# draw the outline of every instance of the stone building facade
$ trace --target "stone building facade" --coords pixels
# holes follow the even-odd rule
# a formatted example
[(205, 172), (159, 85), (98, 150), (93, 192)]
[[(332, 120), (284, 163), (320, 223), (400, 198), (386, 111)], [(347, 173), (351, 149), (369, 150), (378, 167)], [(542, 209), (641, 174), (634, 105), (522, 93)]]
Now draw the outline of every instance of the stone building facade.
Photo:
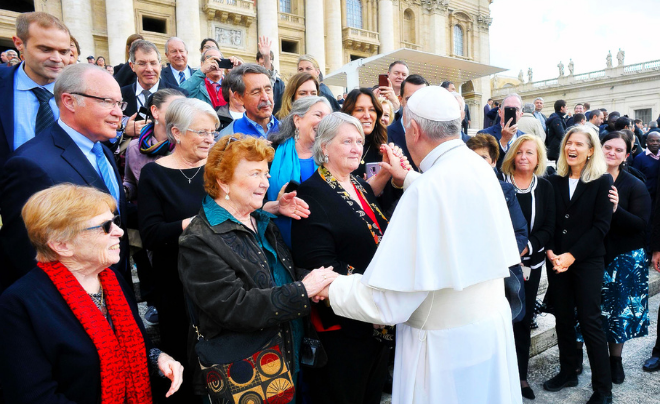
[(562, 99), (566, 101), (568, 111), (572, 113), (574, 104), (588, 102), (592, 108), (605, 108), (609, 111), (618, 111), (623, 115), (627, 114), (631, 119), (640, 119), (647, 123), (651, 120), (660, 117), (660, 100), (657, 96), (660, 92), (660, 60), (625, 65), (622, 57), (620, 62), (615, 66), (609, 61), (605, 69), (591, 72), (565, 75), (543, 81), (525, 82), (513, 78), (494, 76), (491, 81), (493, 99), (501, 100), (508, 94), (515, 92), (521, 96), (524, 102), (532, 102), (537, 97), (542, 97), (544, 101), (544, 113), (548, 116), (554, 112), (553, 105), (556, 100)]
[[(272, 39), (276, 65), (285, 80), (294, 74), (298, 55), (308, 53), (316, 57), (324, 72), (328, 73), (352, 60), (405, 47), (487, 64), (489, 60), (489, 7), (491, 0), (173, 0), (17, 0), (2, 3), (13, 9), (0, 10), (0, 45), (10, 46), (16, 16), (23, 11), (45, 11), (62, 19), (82, 46), (81, 61), (89, 55), (104, 56), (112, 65), (125, 62), (125, 41), (129, 35), (138, 32), (164, 50), (165, 40), (172, 35), (182, 38), (189, 48), (189, 65), (199, 66), (199, 44), (203, 38), (212, 37), (218, 41), (224, 54), (240, 56), (247, 61), (255, 61), (258, 37), (265, 34)], [(490, 94), (490, 86), (487, 78), (468, 83), (463, 90), (478, 104), (483, 92), (486, 99)]]

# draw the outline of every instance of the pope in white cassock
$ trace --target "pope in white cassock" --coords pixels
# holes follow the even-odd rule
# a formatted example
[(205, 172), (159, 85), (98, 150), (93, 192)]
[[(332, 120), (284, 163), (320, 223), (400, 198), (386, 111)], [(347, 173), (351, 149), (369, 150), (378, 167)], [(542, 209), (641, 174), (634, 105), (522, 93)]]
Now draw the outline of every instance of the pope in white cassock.
[(423, 174), (411, 172), (406, 178), (406, 190), (397, 207), (380, 246), (364, 275), (339, 276), (329, 287), (329, 301), (335, 314), (374, 324), (397, 324), (393, 395), (393, 403), (431, 403), (490, 404), (522, 402), (513, 335), (511, 311), (505, 296), (503, 278), (509, 276), (508, 268), (520, 262), (513, 229), (505, 200), (493, 170), (482, 158), (467, 148), (460, 138), (460, 114), (455, 98), (442, 87), (430, 86), (419, 90), (410, 98), (404, 111), (407, 145), (413, 160)]

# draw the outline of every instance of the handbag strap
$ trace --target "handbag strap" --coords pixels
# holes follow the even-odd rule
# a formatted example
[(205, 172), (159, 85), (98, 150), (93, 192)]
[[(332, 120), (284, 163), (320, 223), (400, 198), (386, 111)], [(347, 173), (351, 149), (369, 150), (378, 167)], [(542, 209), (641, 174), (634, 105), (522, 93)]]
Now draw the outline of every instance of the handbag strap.
[(199, 331), (199, 320), (195, 308), (194, 304), (190, 298), (187, 293), (184, 293), (184, 297), (192, 326), (197, 336), (198, 340), (204, 339), (203, 335)]

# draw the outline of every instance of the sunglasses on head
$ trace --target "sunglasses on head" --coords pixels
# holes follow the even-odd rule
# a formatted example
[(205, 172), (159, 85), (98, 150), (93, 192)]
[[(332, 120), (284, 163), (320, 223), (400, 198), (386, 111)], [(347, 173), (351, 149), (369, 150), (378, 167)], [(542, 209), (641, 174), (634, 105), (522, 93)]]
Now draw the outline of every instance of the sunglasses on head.
[(91, 227), (84, 229), (85, 230), (91, 230), (95, 229), (100, 228), (108, 235), (111, 231), (113, 222), (117, 227), (121, 227), (121, 219), (119, 215), (116, 215), (111, 219), (103, 222), (99, 225)]

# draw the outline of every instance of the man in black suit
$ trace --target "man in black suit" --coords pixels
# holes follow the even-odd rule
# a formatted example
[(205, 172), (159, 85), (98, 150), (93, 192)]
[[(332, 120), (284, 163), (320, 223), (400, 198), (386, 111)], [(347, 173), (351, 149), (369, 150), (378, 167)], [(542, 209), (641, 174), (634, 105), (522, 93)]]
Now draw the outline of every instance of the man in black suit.
[(17, 66), (0, 69), (0, 97), (3, 106), (0, 110), (0, 174), (4, 164), (14, 150), (34, 137), (36, 133), (47, 127), (59, 117), (59, 111), (52, 97), (54, 82), (64, 67), (70, 62), (70, 36), (67, 27), (56, 18), (44, 12), (33, 12), (19, 15), (16, 24), (17, 30), (13, 40), (16, 47), (23, 55), (24, 61)]
[[(42, 133), (19, 148), (6, 163), (0, 181), (0, 211), (2, 215), (3, 226), (0, 230), (0, 288), (5, 289), (12, 283), (35, 267), (35, 251), (30, 242), (20, 214), (26, 201), (35, 193), (57, 184), (70, 183), (95, 187), (112, 195), (117, 201), (122, 223), (126, 223), (127, 206), (121, 180), (111, 152), (101, 142), (115, 138), (122, 116), (122, 101), (120, 89), (113, 77), (97, 66), (89, 64), (76, 64), (68, 67), (60, 74), (54, 88), (55, 95), (60, 111), (60, 118)], [(128, 267), (128, 244), (125, 235), (120, 242), (121, 256), (119, 263), (113, 266), (131, 284), (131, 279)]]
[[(401, 83), (399, 101), (400, 99), (401, 111), (406, 105), (408, 100), (417, 90), (430, 85), (428, 81), (420, 75), (414, 74), (406, 77), (406, 79)], [(417, 168), (413, 162), (407, 147), (405, 137), (405, 129), (403, 125), (403, 119), (397, 119), (387, 128), (388, 134), (388, 143), (393, 143), (401, 148), (404, 154), (414, 169), (417, 170)]]
[(185, 80), (189, 79), (194, 71), (187, 63), (188, 52), (187, 47), (181, 38), (171, 37), (165, 42), (165, 55), (169, 62), (169, 65), (163, 68), (161, 74), (161, 82), (167, 82), (168, 86), (175, 88), (180, 86)]
[(124, 111), (125, 119), (125, 134), (131, 137), (138, 136), (142, 128), (146, 123), (143, 116), (138, 116), (137, 114), (140, 108), (146, 105), (149, 96), (154, 93), (163, 88), (178, 88), (178, 85), (171, 85), (160, 79), (161, 69), (161, 59), (160, 54), (156, 46), (151, 42), (144, 40), (139, 40), (132, 43), (129, 53), (129, 63), (132, 70), (137, 74), (137, 80), (133, 83), (121, 88), (121, 94), (123, 99), (128, 105)]

